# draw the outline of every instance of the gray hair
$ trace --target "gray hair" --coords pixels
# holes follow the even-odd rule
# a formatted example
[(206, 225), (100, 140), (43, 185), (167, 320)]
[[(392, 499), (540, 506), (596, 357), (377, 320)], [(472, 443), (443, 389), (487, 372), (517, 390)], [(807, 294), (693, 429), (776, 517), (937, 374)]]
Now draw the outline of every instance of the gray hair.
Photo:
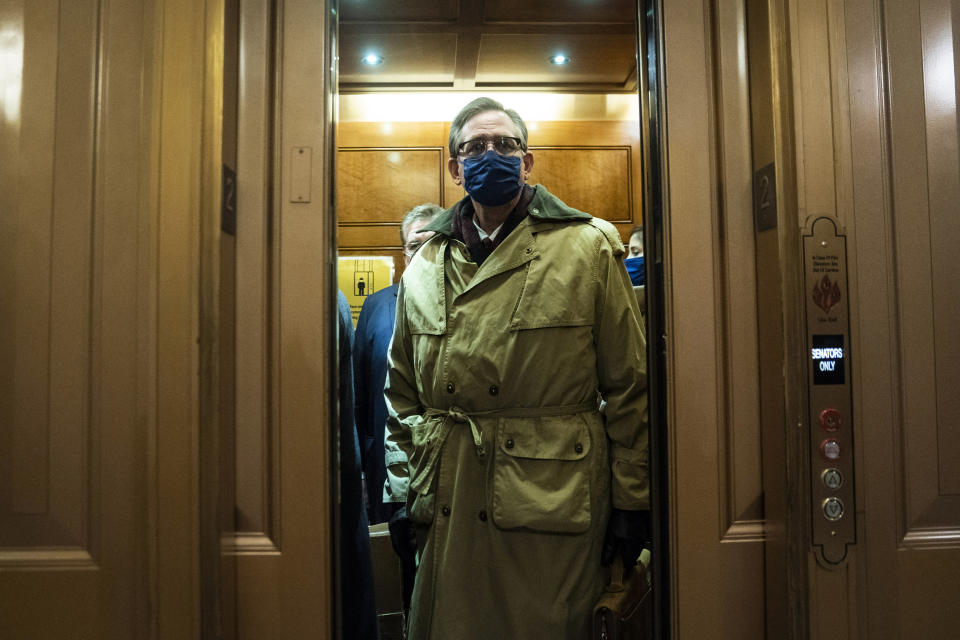
[(497, 111), (505, 113), (514, 124), (519, 134), (522, 149), (525, 153), (528, 148), (528, 133), (526, 125), (518, 113), (511, 109), (507, 109), (499, 102), (488, 97), (481, 97), (472, 101), (463, 108), (454, 119), (451, 125), (449, 137), (449, 147), (450, 157), (457, 157), (457, 147), (463, 142), (461, 138), (462, 130), (466, 123), (474, 117), (482, 113), (490, 111)]
[(441, 213), (444, 209), (438, 205), (433, 203), (425, 203), (415, 207), (405, 214), (401, 224), (401, 239), (404, 245), (406, 244), (406, 238), (407, 232), (411, 225), (419, 221), (426, 220), (431, 220)]

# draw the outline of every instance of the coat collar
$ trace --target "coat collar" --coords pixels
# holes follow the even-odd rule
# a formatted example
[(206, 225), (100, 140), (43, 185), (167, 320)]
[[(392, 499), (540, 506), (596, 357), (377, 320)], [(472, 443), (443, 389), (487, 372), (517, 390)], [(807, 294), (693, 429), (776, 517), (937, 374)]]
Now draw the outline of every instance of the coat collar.
[[(564, 222), (578, 220), (590, 221), (592, 216), (567, 205), (551, 193), (542, 185), (536, 185), (534, 196), (528, 207), (528, 215), (538, 221), (551, 222)], [(421, 231), (433, 231), (448, 238), (452, 235), (453, 219), (458, 209), (469, 199), (469, 195), (451, 207), (444, 211)]]
[[(568, 206), (539, 184), (535, 194), (528, 207), (528, 214), (495, 251), (485, 260), (467, 286), (459, 295), (465, 294), (491, 278), (521, 266), (539, 257), (540, 253), (535, 237), (537, 232), (558, 223), (593, 220), (593, 216)], [(433, 222), (421, 230), (434, 231), (435, 235), (417, 252), (436, 267), (429, 272), (434, 279), (431, 283), (429, 276), (420, 281), (420, 286), (434, 289), (433, 298), (445, 309), (445, 284), (446, 252), (452, 236), (452, 221), (465, 199), (440, 214)], [(425, 252), (428, 244), (433, 247)], [(418, 260), (419, 255), (413, 259), (415, 264)], [(439, 322), (444, 325), (444, 317)]]

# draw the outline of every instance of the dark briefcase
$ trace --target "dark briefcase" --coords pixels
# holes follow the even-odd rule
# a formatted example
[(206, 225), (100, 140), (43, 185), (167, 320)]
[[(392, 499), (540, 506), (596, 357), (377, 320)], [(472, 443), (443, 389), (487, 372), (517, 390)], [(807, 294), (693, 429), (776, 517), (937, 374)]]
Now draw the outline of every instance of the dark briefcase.
[(646, 567), (639, 563), (633, 567), (624, 569), (621, 559), (617, 556), (611, 567), (611, 579), (604, 593), (595, 605), (591, 631), (591, 640), (645, 640), (650, 637), (652, 630), (652, 594), (648, 579)]

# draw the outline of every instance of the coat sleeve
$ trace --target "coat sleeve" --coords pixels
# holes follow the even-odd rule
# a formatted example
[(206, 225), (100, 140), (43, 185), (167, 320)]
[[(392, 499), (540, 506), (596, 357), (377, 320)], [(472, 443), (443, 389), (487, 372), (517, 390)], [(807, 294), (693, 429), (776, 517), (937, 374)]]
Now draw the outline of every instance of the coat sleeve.
[(406, 320), (404, 299), (405, 295), (402, 280), (398, 292), (394, 331), (388, 351), (388, 369), (384, 393), (387, 407), (387, 419), (384, 437), (386, 476), (383, 493), (383, 502), (406, 502), (409, 483), (408, 459), (412, 448), (411, 426), (421, 420), (423, 411), (416, 384), (411, 337)]
[(611, 447), (612, 499), (614, 508), (629, 510), (649, 509), (648, 430), (648, 410), (645, 330), (635, 294), (622, 260), (623, 249), (618, 237), (612, 237), (606, 231), (597, 252), (596, 278), (597, 282), (595, 340), (596, 344), (599, 390), (606, 403), (605, 424)]

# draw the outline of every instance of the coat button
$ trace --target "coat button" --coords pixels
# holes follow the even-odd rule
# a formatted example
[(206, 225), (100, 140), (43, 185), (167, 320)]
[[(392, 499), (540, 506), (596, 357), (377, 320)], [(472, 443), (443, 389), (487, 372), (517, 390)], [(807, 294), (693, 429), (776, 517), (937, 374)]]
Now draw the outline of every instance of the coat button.
[(580, 443), (576, 443), (575, 448), (575, 452), (579, 454), (583, 452), (583, 445)]
[(507, 439), (505, 443), (506, 448), (511, 449), (514, 447), (514, 443), (513, 439)]
[(499, 394), (499, 389), (497, 385), (491, 385), (489, 388), (489, 393), (491, 396), (495, 396)]
[(479, 519), (484, 522), (488, 521), (487, 520), (487, 514), (485, 510), (481, 510), (479, 513)]
[(454, 393), (455, 389), (455, 385), (451, 382), (446, 385), (446, 389), (448, 393)]
[(441, 509), (443, 516), (449, 516), (451, 511), (449, 507), (450, 506), (443, 505), (442, 510)]

